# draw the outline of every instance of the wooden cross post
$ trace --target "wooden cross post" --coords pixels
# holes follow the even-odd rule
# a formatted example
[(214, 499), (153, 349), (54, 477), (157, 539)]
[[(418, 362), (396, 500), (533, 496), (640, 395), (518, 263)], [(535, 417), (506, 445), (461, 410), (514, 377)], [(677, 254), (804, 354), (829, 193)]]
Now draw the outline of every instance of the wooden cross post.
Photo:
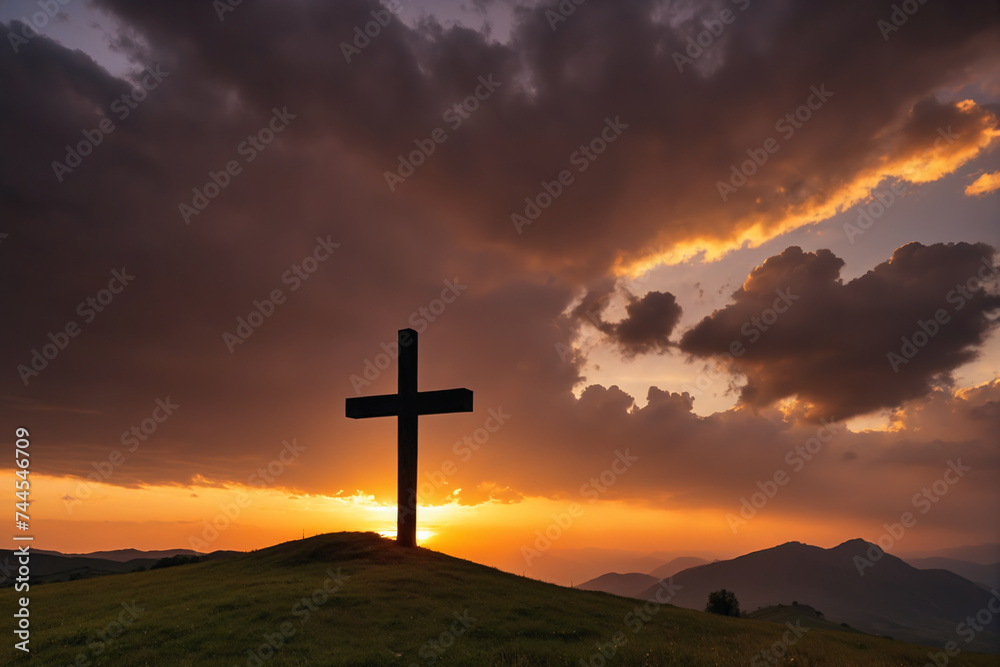
[(346, 417), (356, 419), (391, 416), (397, 416), (398, 479), (397, 486), (397, 544), (410, 548), (416, 545), (416, 508), (418, 416), (423, 415), (473, 411), (473, 392), (466, 388), (421, 392), (417, 391), (417, 372), (418, 342), (417, 331), (410, 329), (398, 330), (398, 378), (396, 394), (350, 398), (346, 399)]

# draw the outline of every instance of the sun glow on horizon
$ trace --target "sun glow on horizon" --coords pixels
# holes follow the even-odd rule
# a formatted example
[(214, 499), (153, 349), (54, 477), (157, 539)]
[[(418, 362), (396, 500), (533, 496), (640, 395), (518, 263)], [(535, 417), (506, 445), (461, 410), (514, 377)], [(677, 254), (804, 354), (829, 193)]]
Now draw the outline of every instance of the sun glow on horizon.
[[(428, 530), (417, 530), (416, 533), (417, 544), (420, 545), (425, 542), (436, 536), (436, 532)], [(377, 531), (379, 535), (386, 538), (395, 539), (397, 535), (397, 530), (394, 529), (388, 530)]]

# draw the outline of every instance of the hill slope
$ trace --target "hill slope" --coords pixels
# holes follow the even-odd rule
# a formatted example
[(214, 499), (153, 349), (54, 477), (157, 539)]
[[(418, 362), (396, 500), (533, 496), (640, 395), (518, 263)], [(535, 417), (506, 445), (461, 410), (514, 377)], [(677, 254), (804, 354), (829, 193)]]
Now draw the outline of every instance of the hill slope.
[[(942, 645), (952, 640), (971, 650), (1000, 651), (1000, 615), (990, 613), (991, 622), (967, 644), (956, 632), (956, 626), (969, 616), (986, 607), (991, 595), (976, 584), (945, 570), (919, 570), (887, 553), (859, 574), (854, 557), (865, 558), (871, 545), (863, 540), (851, 540), (829, 550), (794, 542), (752, 553), (727, 561), (719, 561), (684, 571), (674, 576), (672, 581), (683, 586), (674, 603), (689, 608), (703, 608), (709, 592), (723, 588), (734, 591), (743, 610), (795, 601), (823, 610), (829, 620), (847, 623), (861, 631), (909, 641)], [(648, 600), (656, 591), (652, 589), (639, 595)]]
[(810, 606), (801, 604), (785, 605), (780, 604), (774, 606), (762, 608), (752, 611), (747, 614), (749, 618), (777, 623), (791, 623), (811, 628), (822, 628), (841, 631), (860, 632), (845, 624), (840, 624), (826, 619), (822, 613)]
[[(183, 666), (398, 665), (562, 665), (595, 664), (634, 665), (750, 665), (750, 657), (780, 643), (789, 630), (784, 625), (654, 605), (602, 593), (574, 590), (527, 579), (423, 549), (404, 550), (372, 533), (339, 533), (286, 543), (245, 555), (160, 570), (47, 585), (30, 589), (33, 660), (46, 665)], [(813, 629), (786, 650), (796, 665), (921, 666), (927, 662), (927, 648), (851, 633)], [(993, 665), (996, 657), (962, 653), (950, 665)], [(9, 589), (0, 592), (0, 608), (11, 611), (16, 593)], [(14, 650), (10, 640), (0, 649), (0, 664), (12, 664)]]

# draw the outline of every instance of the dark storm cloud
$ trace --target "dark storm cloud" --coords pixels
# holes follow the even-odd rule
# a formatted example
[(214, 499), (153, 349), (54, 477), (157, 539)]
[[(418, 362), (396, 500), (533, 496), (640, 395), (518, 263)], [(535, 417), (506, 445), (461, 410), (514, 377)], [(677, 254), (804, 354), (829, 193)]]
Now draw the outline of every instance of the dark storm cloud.
[(630, 293), (625, 294), (625, 317), (617, 322), (606, 322), (603, 313), (614, 291), (614, 281), (604, 280), (600, 286), (587, 292), (572, 314), (580, 322), (589, 322), (616, 344), (625, 356), (630, 358), (639, 354), (663, 352), (671, 347), (670, 337), (680, 318), (682, 310), (673, 294), (651, 291), (640, 298)]
[(985, 244), (936, 244), (928, 247), (915, 242), (899, 248), (890, 260), (846, 284), (838, 277), (844, 262), (825, 249), (809, 254), (793, 246), (753, 270), (742, 287), (732, 294), (733, 303), (707, 317), (682, 336), (680, 349), (700, 357), (733, 354), (732, 368), (748, 378), (740, 398), (749, 405), (764, 406), (792, 395), (812, 405), (811, 416), (842, 419), (881, 408), (892, 407), (929, 393), (936, 385), (949, 384), (951, 371), (972, 359), (997, 321), (994, 313), (1000, 308), (993, 248)]
[(631, 355), (666, 349), (669, 344), (669, 336), (679, 321), (681, 310), (673, 294), (651, 291), (642, 297), (630, 301), (626, 306), (627, 317), (616, 325), (615, 336), (619, 343)]
[[(521, 257), (597, 277), (621, 254), (627, 259), (644, 255), (653, 243), (669, 246), (697, 239), (728, 241), (741, 236), (750, 217), (764, 234), (781, 227), (785, 219), (831, 201), (839, 187), (869, 171), (874, 160), (900, 158), (915, 146), (931, 149), (939, 128), (935, 123), (905, 124), (914, 100), (926, 98), (996, 53), (997, 11), (975, 2), (921, 6), (920, 14), (885, 42), (876, 24), (891, 13), (891, 3), (751, 3), (711, 3), (685, 11), (650, 1), (587, 2), (553, 30), (550, 15), (555, 1), (519, 11), (509, 46), (462, 27), (443, 28), (430, 20), (413, 30), (394, 16), (348, 63), (342, 48), (383, 9), (375, 3), (359, 0), (326, 4), (243, 4), (220, 21), (204, 2), (139, 3), (104, 0), (105, 5), (144, 33), (155, 51), (172, 54), (179, 66), (199, 72), (204, 84), (226, 88), (263, 111), (279, 100), (302, 110), (301, 128), (335, 137), (367, 158), (371, 176), (383, 177), (441, 127), (447, 138), (393, 194), (427, 203), (444, 198), (464, 213), (451, 231), (469, 239), (507, 245)], [(719, 200), (716, 184), (772, 135), (781, 148), (729, 202)], [(700, 66), (679, 72), (674, 59), (724, 6), (735, 12), (735, 19), (696, 62)], [(566, 170), (574, 179), (520, 236), (510, 221)], [(833, 94), (793, 136), (775, 130), (775, 122), (806, 103), (814, 86), (824, 86)], [(458, 126), (444, 114), (475, 94), (482, 76), (500, 83)], [(580, 150), (601, 139), (608, 118), (629, 126), (599, 155)], [(976, 108), (967, 112), (995, 127), (993, 115)], [(983, 127), (961, 139), (974, 143)], [(670, 210), (670, 224), (663, 225), (663, 210)], [(399, 18), (413, 10), (403, 3)]]

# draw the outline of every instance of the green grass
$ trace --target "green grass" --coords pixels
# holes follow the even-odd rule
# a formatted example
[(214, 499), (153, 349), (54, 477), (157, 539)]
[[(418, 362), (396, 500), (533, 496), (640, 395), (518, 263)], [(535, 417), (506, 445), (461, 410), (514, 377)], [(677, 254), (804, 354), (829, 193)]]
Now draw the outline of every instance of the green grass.
[[(442, 665), (512, 665), (525, 666), (600, 664), (615, 665), (750, 665), (750, 657), (781, 641), (786, 625), (747, 618), (729, 618), (667, 606), (656, 607), (646, 623), (634, 617), (640, 601), (595, 592), (581, 591), (535, 581), (423, 549), (404, 550), (372, 533), (339, 533), (291, 542), (245, 555), (170, 568), (33, 587), (31, 591), (32, 657), (37, 665), (187, 666), (392, 665)], [(780, 665), (923, 666), (931, 649), (856, 633), (814, 628), (788, 650)], [(97, 644), (92, 639), (124, 613), (121, 604), (132, 603), (144, 609), (117, 638)], [(265, 635), (279, 636), (283, 623), (290, 632), (281, 647), (259, 662), (247, 653), (265, 644)], [(301, 605), (302, 599), (315, 595), (338, 569), (346, 577), (336, 594), (316, 596), (313, 609)], [(961, 653), (950, 665), (998, 665), (998, 657)], [(25, 662), (10, 633), (1, 654), (3, 665)], [(19, 594), (8, 588), (0, 591), (0, 606), (9, 620)], [(474, 620), (466, 630), (454, 618), (465, 613)], [(449, 645), (441, 654), (429, 647), (443, 638)], [(451, 626), (462, 630), (448, 643)]]

